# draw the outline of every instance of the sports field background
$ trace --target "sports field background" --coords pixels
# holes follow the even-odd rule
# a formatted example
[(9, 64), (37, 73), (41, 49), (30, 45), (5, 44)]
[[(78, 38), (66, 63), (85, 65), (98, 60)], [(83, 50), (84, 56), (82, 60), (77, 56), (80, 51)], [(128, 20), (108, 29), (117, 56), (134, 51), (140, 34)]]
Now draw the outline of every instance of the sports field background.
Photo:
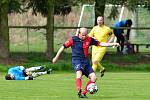
[[(0, 100), (82, 100), (80, 99), (79, 99), (76, 92), (75, 91), (75, 74), (66, 72), (67, 73), (54, 73), (49, 75), (45, 75), (37, 78), (33, 81), (8, 81), (4, 80), (4, 73), (0, 73), (0, 92), (1, 90), (0, 96)], [(150, 73), (146, 72), (107, 72), (103, 78), (100, 78), (100, 74), (98, 73), (97, 72), (98, 81), (97, 79), (97, 84), (99, 88), (99, 90), (96, 94), (92, 95), (88, 94), (87, 96), (89, 97), (88, 100), (149, 100), (150, 98), (150, 85), (149, 87), (150, 81)], [(87, 80), (84, 76), (83, 79), (83, 84), (88, 81)]]
[[(66, 50), (57, 64), (52, 65), (48, 58), (45, 58), (45, 54), (40, 54), (46, 51), (46, 39), (45, 37), (46, 31), (42, 29), (28, 29), (29, 34), (27, 36), (27, 29), (10, 29), (10, 50), (13, 52), (11, 56), (13, 61), (9, 64), (4, 60), (0, 66), (0, 100), (80, 100), (77, 95), (75, 88), (75, 74), (69, 70), (71, 70), (71, 58), (70, 49)], [(92, 95), (88, 95), (89, 100), (150, 100), (150, 75), (149, 71), (150, 71), (149, 61), (150, 56), (146, 54), (147, 58), (140, 55), (113, 55), (106, 55), (109, 56), (103, 59), (103, 63), (107, 70), (106, 75), (102, 78), (100, 78), (100, 74), (101, 73), (97, 72), (97, 78), (98, 76), (97, 84), (100, 90), (96, 94)], [(32, 81), (6, 81), (4, 78), (8, 67), (13, 65), (24, 65), (25, 67), (29, 67), (39, 65), (46, 65), (51, 67), (55, 71), (50, 75), (46, 75), (39, 77)], [(31, 16), (31, 12), (27, 14), (21, 15), (12, 14), (12, 16), (9, 16), (9, 25), (45, 25), (46, 19), (40, 16), (41, 15), (35, 16)], [(80, 12), (81, 7), (72, 9), (75, 11), (71, 13), (67, 16), (61, 17), (63, 16), (55, 16), (55, 26), (76, 26), (79, 18)], [(54, 33), (55, 39), (54, 44), (55, 42), (55, 51), (59, 50), (58, 49), (67, 38), (73, 35), (77, 31), (74, 29), (55, 29)], [(149, 37), (150, 39), (149, 30), (139, 30), (138, 39), (137, 37), (138, 43), (149, 43)], [(150, 19), (149, 21), (149, 16), (145, 10), (141, 10), (139, 16), (140, 22), (140, 26), (149, 27)], [(141, 52), (150, 52), (150, 48), (142, 47), (140, 49)], [(105, 25), (112, 26), (115, 21), (111, 22), (107, 19)], [(117, 49), (112, 48), (108, 48), (108, 51), (114, 51)], [(87, 82), (87, 78), (83, 77), (83, 83)], [(2, 65), (5, 61), (7, 65)], [(65, 70), (66, 72), (61, 72)], [(18, 21), (15, 20), (18, 19)]]
[[(44, 29), (31, 29), (31, 28), (27, 30), (26, 28), (11, 28), (9, 29), (10, 37), (10, 51), (15, 52), (45, 52), (46, 50), (46, 30)], [(22, 14), (14, 14), (14, 13), (9, 15), (9, 26), (41, 26), (46, 25), (46, 18), (42, 17), (39, 13), (37, 16), (33, 16), (30, 10), (29, 12)], [(77, 27), (79, 20), (82, 7), (83, 6), (76, 6), (72, 8), (72, 12), (69, 14), (65, 16), (55, 15), (54, 18), (54, 26), (61, 27)], [(76, 33), (76, 29), (54, 29), (54, 48), (56, 52), (58, 48), (58, 47), (68, 39), (68, 37), (70, 37), (74, 35)], [(150, 30), (146, 29), (147, 30), (132, 30), (131, 33), (134, 33), (133, 31), (137, 31), (135, 33), (138, 33), (135, 35), (136, 34), (130, 36), (130, 42), (133, 43), (146, 44), (150, 44), (149, 37), (150, 39)], [(149, 16), (150, 18), (150, 14), (144, 9), (143, 8), (139, 8), (138, 15), (139, 15), (138, 20), (138, 27), (150, 27), (149, 22), (150, 24)], [(88, 7), (86, 7), (84, 12), (83, 14), (83, 18), (81, 22), (81, 26), (84, 27), (92, 27), (93, 25), (93, 19), (94, 19), (92, 15), (93, 15), (92, 8)], [(115, 20), (110, 20), (108, 17), (110, 13), (110, 7), (106, 7), (105, 14), (105, 25), (110, 26), (108, 27), (113, 27), (114, 23), (118, 21), (119, 17), (119, 13), (118, 16)], [(125, 9), (122, 20), (123, 19), (125, 19), (129, 18), (133, 19), (133, 12), (129, 11), (130, 10)], [(145, 46), (140, 46), (140, 52), (150, 52), (150, 49)], [(109, 48), (111, 49), (108, 50), (112, 51), (116, 51), (116, 49)], [(90, 30), (91, 29), (87, 30), (90, 31)], [(120, 13), (120, 8), (119, 11)]]

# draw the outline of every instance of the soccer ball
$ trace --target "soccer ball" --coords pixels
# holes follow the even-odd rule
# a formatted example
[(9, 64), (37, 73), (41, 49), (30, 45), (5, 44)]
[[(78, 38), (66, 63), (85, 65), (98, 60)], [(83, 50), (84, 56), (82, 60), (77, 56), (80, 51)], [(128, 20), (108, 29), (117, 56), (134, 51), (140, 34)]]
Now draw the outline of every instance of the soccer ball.
[(94, 83), (90, 83), (87, 87), (88, 92), (91, 94), (95, 94), (98, 90), (98, 88), (96, 84)]

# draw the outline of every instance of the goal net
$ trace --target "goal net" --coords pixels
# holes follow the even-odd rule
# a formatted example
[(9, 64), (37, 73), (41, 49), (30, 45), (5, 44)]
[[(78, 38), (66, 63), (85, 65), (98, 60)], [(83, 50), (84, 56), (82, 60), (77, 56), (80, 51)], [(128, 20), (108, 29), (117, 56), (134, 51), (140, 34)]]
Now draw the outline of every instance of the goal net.
[[(95, 4), (91, 5), (87, 4), (84, 4), (82, 7), (79, 20), (78, 25), (77, 27), (93, 27), (95, 23), (95, 8), (94, 10)], [(78, 28), (76, 32), (76, 36), (78, 34), (79, 30), (79, 28)]]

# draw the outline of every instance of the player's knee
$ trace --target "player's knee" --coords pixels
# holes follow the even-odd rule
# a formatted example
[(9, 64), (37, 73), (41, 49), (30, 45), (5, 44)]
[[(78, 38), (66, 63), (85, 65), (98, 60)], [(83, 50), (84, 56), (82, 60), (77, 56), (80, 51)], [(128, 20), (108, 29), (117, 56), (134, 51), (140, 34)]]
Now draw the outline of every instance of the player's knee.
[(98, 64), (98, 61), (94, 60), (91, 62), (96, 65)]
[(82, 78), (82, 72), (81, 71), (77, 71), (76, 74), (76, 78)]
[(95, 76), (90, 79), (94, 82), (96, 82), (97, 78), (96, 76)]
[(95, 73), (91, 73), (90, 77), (91, 81), (95, 82), (97, 79), (97, 78)]

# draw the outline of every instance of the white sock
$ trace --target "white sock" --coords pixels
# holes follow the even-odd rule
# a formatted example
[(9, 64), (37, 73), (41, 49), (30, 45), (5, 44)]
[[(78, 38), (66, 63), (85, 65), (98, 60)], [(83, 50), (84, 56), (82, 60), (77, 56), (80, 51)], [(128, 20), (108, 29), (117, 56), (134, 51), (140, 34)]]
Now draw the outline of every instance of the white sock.
[(38, 70), (43, 66), (38, 66), (36, 67), (27, 68), (26, 71), (26, 72), (31, 71), (31, 72), (34, 71)]
[(47, 71), (43, 72), (36, 72), (32, 73), (33, 78), (34, 77), (37, 77), (42, 75), (47, 74)]

